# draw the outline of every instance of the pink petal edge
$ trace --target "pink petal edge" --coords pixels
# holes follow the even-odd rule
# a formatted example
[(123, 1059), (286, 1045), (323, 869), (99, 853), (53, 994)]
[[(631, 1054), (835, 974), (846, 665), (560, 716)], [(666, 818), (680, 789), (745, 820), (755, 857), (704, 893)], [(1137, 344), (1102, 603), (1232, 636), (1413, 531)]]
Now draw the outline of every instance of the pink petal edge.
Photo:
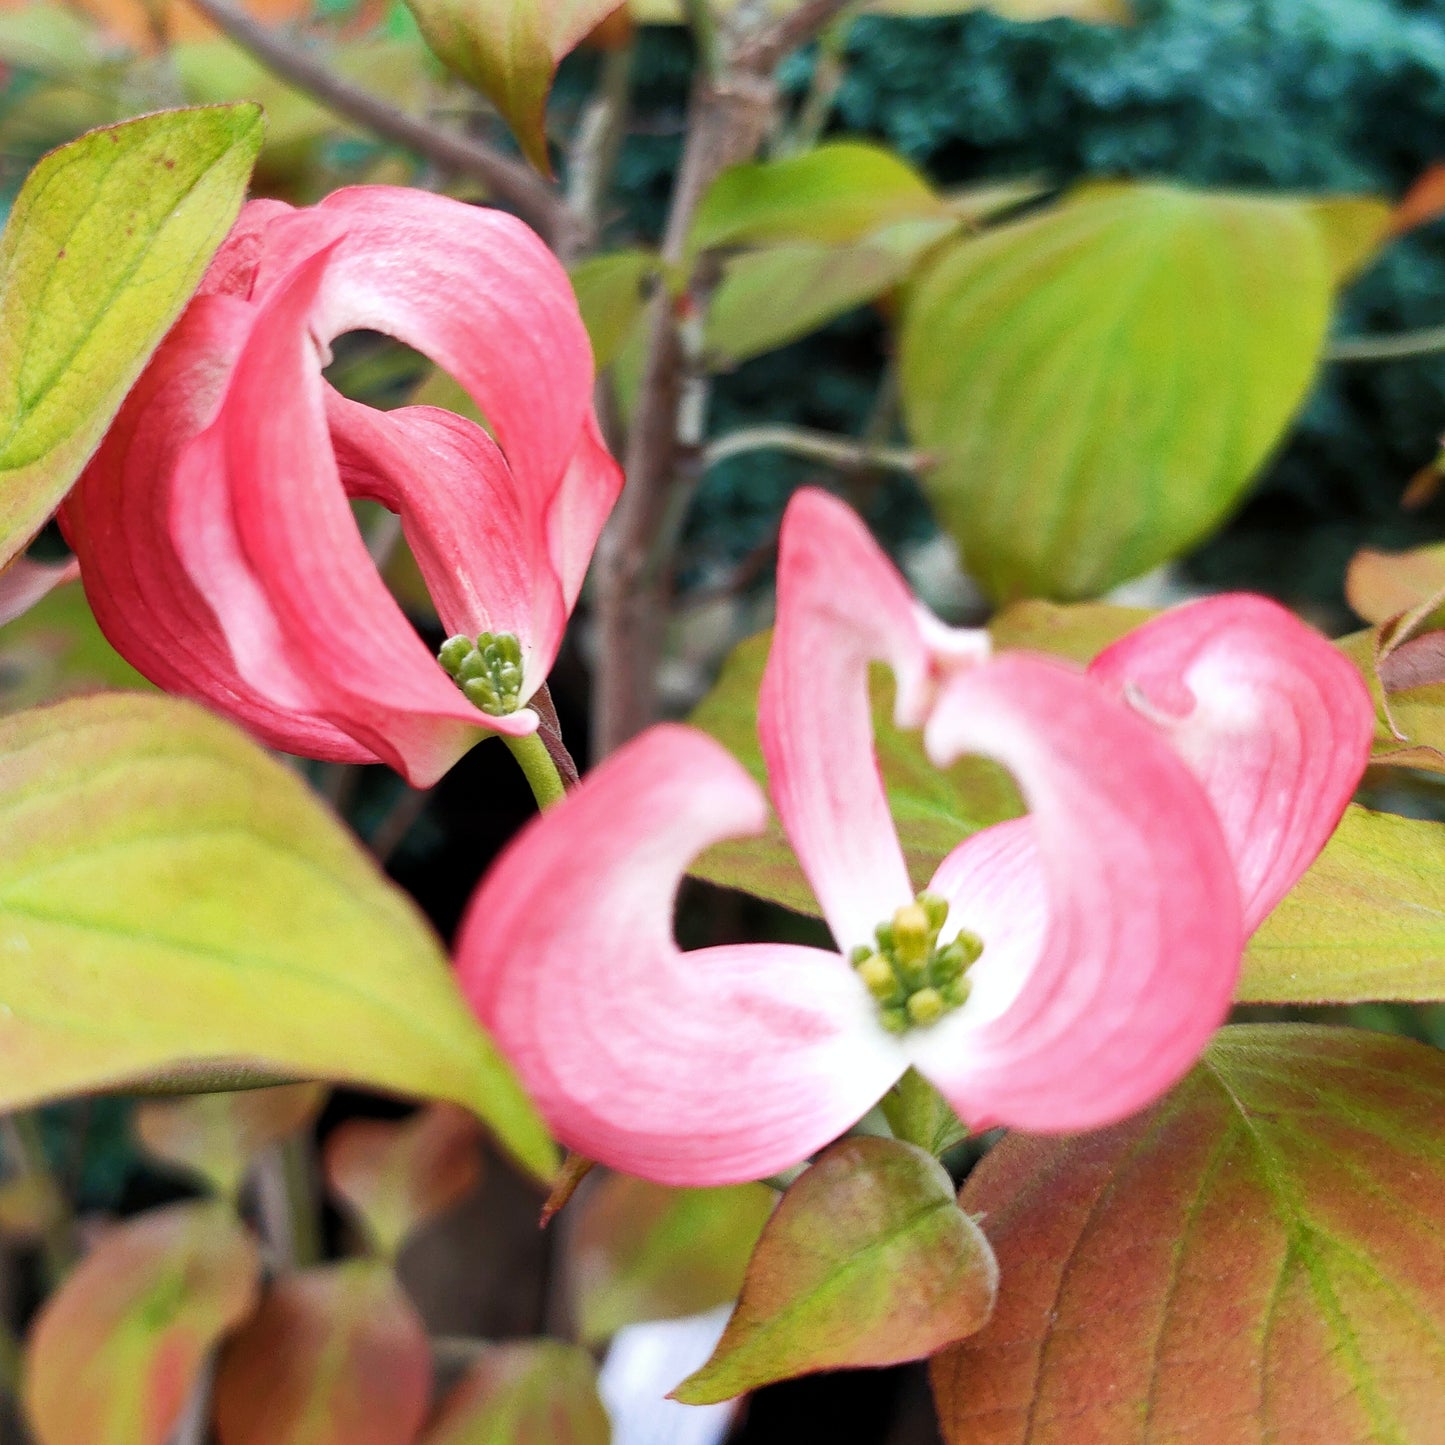
[(1135, 1112), (1170, 1087), (1193, 1063), (1228, 1010), (1243, 948), (1237, 887), (1220, 825), (1200, 785), (1152, 726), (1101, 692), (1093, 681), (1055, 660), (1014, 652), (948, 681), (926, 725), (925, 744), (936, 765), (945, 766), (967, 751), (992, 757), (1012, 770), (1030, 808), (1029, 817), (986, 830), (963, 843), (941, 866), (933, 884), (951, 900), (949, 928), (967, 927), (983, 935), (986, 950), (974, 968), (978, 990), (961, 1011), (907, 1040), (910, 1055), (975, 1130), (1002, 1124), (1044, 1133), (1099, 1128)]
[(1312, 862), (1331, 835), (1368, 762), (1374, 727), (1374, 708), (1359, 672), (1338, 649), (1284, 608), (1262, 597), (1233, 593), (1189, 604), (1145, 623), (1099, 655), (1088, 670), (1160, 726), (1205, 788), (1221, 821), (1240, 882), (1245, 930), (1251, 934)]
[(878, 1027), (871, 1002), (845, 962), (832, 953), (788, 945), (750, 944), (679, 952), (672, 936), (673, 904), (681, 877), (693, 857), (714, 841), (763, 829), (766, 809), (762, 794), (739, 764), (705, 734), (666, 724), (650, 730), (605, 761), (562, 803), (531, 823), (490, 871), (464, 919), (457, 950), (460, 985), (562, 1142), (615, 1168), (672, 1185), (715, 1185), (764, 1177), (797, 1163), (846, 1129), (885, 1092), (905, 1066), (898, 1046)]

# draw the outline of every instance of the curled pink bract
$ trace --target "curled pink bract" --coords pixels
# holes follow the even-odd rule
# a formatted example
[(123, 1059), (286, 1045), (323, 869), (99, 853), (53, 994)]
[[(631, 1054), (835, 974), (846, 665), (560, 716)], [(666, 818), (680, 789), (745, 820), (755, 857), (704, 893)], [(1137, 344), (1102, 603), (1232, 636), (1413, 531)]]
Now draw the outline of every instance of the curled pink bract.
[[(622, 483), (592, 415), (592, 354), (566, 274), (538, 237), (514, 217), (413, 190), (367, 185), (337, 192), (307, 210), (263, 200), (247, 205), (190, 305), (152, 360), (60, 514), (98, 621), (116, 648), (158, 685), (225, 711), (272, 746), (320, 759), (388, 762), (418, 787), (434, 781), (487, 730), (525, 735), (538, 725), (526, 705), (552, 665), (596, 539)], [(523, 681), (517, 710), (492, 717), (472, 705), (437, 663), (379, 577), (350, 510), (352, 498), (370, 498), (397, 513), (448, 634), (511, 633), (522, 646)], [(394, 335), (455, 376), (487, 418), (485, 428), (441, 409), (417, 406), (382, 413), (344, 399), (322, 376), (335, 337), (361, 328)]]
[[(717, 743), (684, 727), (655, 728), (604, 763), (570, 798), (528, 827), (483, 883), (465, 920), (457, 951), (462, 987), (564, 1143), (605, 1163), (671, 1184), (708, 1185), (761, 1177), (797, 1163), (841, 1133), (911, 1065), (932, 1081), (968, 1125), (1063, 1133), (1111, 1124), (1153, 1101), (1189, 1069), (1228, 1010), (1248, 932), (1311, 861), (1333, 828), (1367, 761), (1372, 713), (1362, 683), (1327, 642), (1270, 602), (1238, 595), (1206, 600), (1153, 619), (1086, 669), (1025, 651), (993, 656), (986, 634), (951, 631), (921, 609), (857, 517), (824, 493), (802, 491), (789, 506), (781, 536), (778, 619), (760, 700), (759, 727), (774, 803), (841, 951), (758, 943), (681, 953), (671, 935), (676, 888), (691, 859), (715, 840), (761, 829), (766, 805), (759, 787)], [(928, 883), (937, 951), (968, 934), (980, 941), (963, 994), (889, 1025), (880, 991), (864, 979), (865, 956), (920, 918), (875, 757), (869, 717), (868, 668), (880, 662), (895, 671), (899, 725), (921, 729), (926, 750), (940, 768), (966, 753), (992, 757), (1011, 770), (1029, 813), (961, 840)]]

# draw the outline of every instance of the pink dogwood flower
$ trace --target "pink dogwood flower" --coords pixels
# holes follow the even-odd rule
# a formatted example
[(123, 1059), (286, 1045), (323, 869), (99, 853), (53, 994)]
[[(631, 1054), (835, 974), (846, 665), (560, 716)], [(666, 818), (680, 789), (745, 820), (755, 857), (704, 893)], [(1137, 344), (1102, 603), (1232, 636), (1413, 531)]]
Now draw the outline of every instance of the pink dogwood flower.
[[(1159, 616), (1108, 649), (1087, 671), (1027, 651), (992, 655), (986, 633), (950, 631), (922, 608), (854, 515), (824, 494), (804, 491), (792, 501), (782, 527), (777, 624), (760, 700), (759, 728), (776, 808), (840, 950), (762, 943), (679, 951), (671, 934), (675, 890), (692, 859), (714, 841), (763, 829), (767, 802), (742, 767), (706, 735), (672, 724), (652, 730), (606, 761), (565, 803), (529, 826), (489, 874), (465, 919), (458, 950), (461, 985), (563, 1142), (616, 1168), (676, 1185), (708, 1185), (764, 1177), (797, 1163), (852, 1125), (911, 1065), (931, 1080), (968, 1125), (1059, 1132), (1101, 1127), (1140, 1109), (1184, 1074), (1228, 1009), (1246, 937), (1324, 845), (1364, 768), (1373, 727), (1370, 700), (1349, 661), (1285, 610), (1261, 598), (1224, 595)], [(941, 768), (965, 753), (988, 755), (1011, 770), (1030, 811), (963, 840), (914, 894), (873, 752), (867, 670), (878, 661), (894, 670), (898, 724), (921, 729), (927, 754)]]
[[(366, 185), (337, 192), (307, 210), (261, 200), (247, 205), (193, 300), (140, 379), (60, 515), (99, 623), (115, 647), (154, 682), (229, 714), (271, 745), (317, 759), (388, 762), (418, 787), (432, 782), (488, 730), (524, 736), (539, 723), (527, 705), (552, 664), (597, 536), (622, 484), (592, 415), (592, 354), (565, 271), (532, 232), (511, 216), (408, 189)], [(414, 406), (383, 413), (345, 399), (322, 377), (333, 338), (357, 328), (387, 332), (422, 352), (458, 379), (486, 417), (486, 429), (440, 408)], [(451, 641), (439, 665), (387, 590), (359, 534), (349, 501), (370, 498), (397, 513)]]

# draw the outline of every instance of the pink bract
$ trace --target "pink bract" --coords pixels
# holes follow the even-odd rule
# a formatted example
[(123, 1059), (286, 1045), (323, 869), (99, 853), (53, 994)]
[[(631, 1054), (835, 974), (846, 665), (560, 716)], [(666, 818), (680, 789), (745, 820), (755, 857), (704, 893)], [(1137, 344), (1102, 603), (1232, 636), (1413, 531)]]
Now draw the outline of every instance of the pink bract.
[[(539, 720), (525, 704), (547, 677), (600, 528), (620, 490), (621, 473), (602, 443), (592, 411), (592, 355), (566, 274), (540, 240), (514, 217), (413, 190), (369, 185), (337, 192), (308, 210), (262, 200), (247, 205), (193, 301), (143, 374), (61, 514), (98, 621), (116, 648), (157, 684), (225, 711), (273, 746), (316, 758), (389, 763), (419, 787), (434, 781), (487, 730), (529, 734)], [(494, 718), (472, 707), (424, 645), (380, 579), (351, 514), (350, 499), (368, 497), (397, 512), (448, 634), (511, 633), (521, 642), (525, 678), (518, 711)], [(321, 375), (334, 337), (357, 328), (387, 332), (422, 352), (459, 380), (487, 419), (487, 429), (438, 408), (416, 406), (382, 413), (344, 399)]]
[[(1151, 620), (1084, 670), (1024, 651), (992, 657), (986, 634), (950, 631), (922, 609), (854, 514), (821, 492), (801, 492), (789, 506), (781, 537), (778, 620), (760, 701), (759, 726), (774, 802), (842, 953), (767, 943), (679, 952), (671, 934), (675, 891), (692, 858), (716, 840), (763, 829), (767, 800), (741, 766), (705, 735), (677, 726), (655, 728), (609, 759), (569, 798), (519, 836), (482, 885), (464, 924), (457, 953), (463, 987), (563, 1143), (617, 1168), (676, 1185), (709, 1185), (763, 1177), (796, 1164), (850, 1126), (911, 1065), (933, 1081), (968, 1125), (1062, 1132), (1105, 1126), (1148, 1104), (1187, 1071), (1228, 1009), (1247, 935), (1324, 845), (1366, 764), (1372, 727), (1370, 699), (1349, 661), (1283, 609), (1259, 598), (1226, 595)], [(927, 753), (940, 768), (967, 752), (993, 757), (1013, 772), (1030, 812), (964, 840), (939, 866), (928, 888), (950, 905), (940, 944), (963, 928), (983, 938), (966, 1003), (927, 1027), (891, 1033), (846, 954), (914, 898), (872, 747), (867, 669), (879, 661), (896, 673), (898, 724), (921, 729)]]

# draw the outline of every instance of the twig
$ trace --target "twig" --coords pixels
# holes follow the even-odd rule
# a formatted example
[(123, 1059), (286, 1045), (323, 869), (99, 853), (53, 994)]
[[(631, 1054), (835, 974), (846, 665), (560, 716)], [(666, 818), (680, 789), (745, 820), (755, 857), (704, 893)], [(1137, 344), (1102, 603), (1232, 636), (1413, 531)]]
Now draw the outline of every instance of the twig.
[(374, 94), (342, 78), (292, 42), (252, 19), (227, 0), (191, 0), (192, 4), (236, 44), (284, 80), (302, 90), (340, 116), (425, 158), (447, 173), (466, 176), (482, 182), (491, 196), (510, 206), (556, 248), (564, 248), (573, 225), (572, 215), (560, 195), (530, 168), (480, 142), (450, 130), (443, 130), (392, 106)]
[(879, 467), (915, 475), (927, 467), (931, 459), (928, 454), (905, 448), (875, 444), (785, 425), (739, 429), (707, 445), (703, 455), (704, 466), (710, 468), (739, 455), (761, 450), (776, 450), (842, 467)]
[[(711, 284), (706, 259), (679, 303), (662, 287), (650, 305), (641, 386), (626, 450), (626, 486), (596, 555), (598, 656), (593, 705), (594, 753), (601, 758), (653, 721), (656, 713), (656, 682), (677, 518), (702, 468), (701, 425), (707, 382), (699, 357), (690, 354), (678, 321), (698, 332)], [(670, 267), (683, 264), (693, 216), (704, 193), (723, 170), (754, 155), (773, 121), (777, 62), (838, 15), (850, 0), (809, 0), (799, 10), (768, 26), (739, 31), (730, 25), (721, 35), (721, 73), (699, 68), (690, 102), (687, 138), (660, 250)]]
[[(583, 110), (569, 155), (568, 172), (568, 201), (575, 223), (571, 242), (579, 252), (593, 247), (604, 223), (604, 203), (624, 138), (630, 97), (633, 48), (631, 44), (604, 52), (598, 89)], [(571, 262), (574, 256), (564, 255), (562, 260)]]
[(425, 810), (430, 800), (430, 792), (403, 786), (401, 791), (373, 830), (368, 841), (368, 847), (378, 865), (385, 867)]
[(1338, 339), (1327, 345), (1324, 360), (1338, 362), (1380, 361), (1406, 358), (1445, 351), (1445, 325), (1386, 336), (1369, 336)]
[(193, 1387), (184, 1412), (170, 1440), (168, 1445), (205, 1445), (210, 1437), (209, 1427), (215, 1371), (215, 1359), (213, 1355), (207, 1358)]

